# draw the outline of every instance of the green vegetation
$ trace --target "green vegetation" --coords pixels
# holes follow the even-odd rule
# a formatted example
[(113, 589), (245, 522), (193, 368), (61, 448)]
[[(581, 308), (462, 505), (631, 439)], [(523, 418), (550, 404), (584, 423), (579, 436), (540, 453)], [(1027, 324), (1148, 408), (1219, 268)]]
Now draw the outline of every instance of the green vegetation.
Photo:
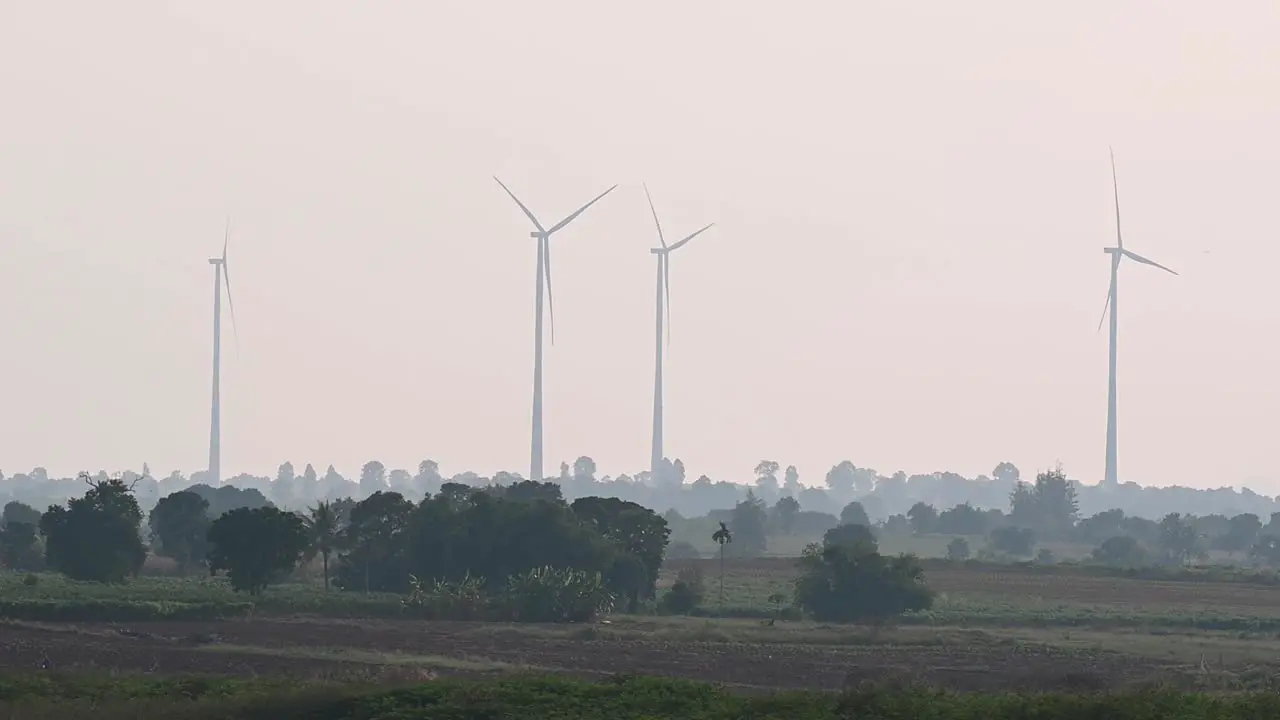
[(1273, 694), (1220, 695), (1157, 691), (1099, 694), (954, 694), (921, 688), (864, 687), (839, 693), (791, 692), (765, 696), (738, 694), (702, 683), (621, 676), (598, 682), (532, 676), (486, 681), (447, 679), (417, 685), (380, 689), (373, 686), (327, 682), (237, 681), (195, 677), (162, 680), (120, 677), (47, 676), (12, 676), (0, 679), (0, 716), (37, 720), (90, 711), (97, 719), (138, 718), (317, 720), (520, 718), (528, 720), (633, 720), (667, 718), (686, 720), (734, 720), (741, 718), (804, 720), (934, 720), (972, 718), (999, 720), (1034, 717), (1043, 720), (1072, 720), (1089, 717), (1117, 720), (1229, 720), (1280, 716), (1280, 697)]

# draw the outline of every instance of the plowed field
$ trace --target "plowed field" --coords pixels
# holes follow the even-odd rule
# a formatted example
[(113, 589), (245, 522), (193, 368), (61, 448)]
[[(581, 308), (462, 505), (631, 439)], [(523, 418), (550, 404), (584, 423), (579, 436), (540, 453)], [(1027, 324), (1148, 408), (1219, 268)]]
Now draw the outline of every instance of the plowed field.
[(953, 644), (945, 647), (823, 646), (660, 639), (593, 639), (589, 630), (578, 637), (537, 633), (537, 628), (506, 628), (465, 623), (353, 622), (310, 620), (258, 620), (211, 623), (151, 623), (135, 625), (0, 625), (0, 667), (31, 670), (45, 661), (58, 672), (89, 669), (165, 673), (191, 672), (248, 675), (288, 673), (309, 675), (410, 667), (444, 673), (492, 673), (524, 668), (581, 675), (637, 673), (705, 680), (752, 687), (836, 689), (855, 681), (893, 678), (919, 680), (962, 689), (1111, 688), (1165, 677), (1175, 669), (1157, 662), (1107, 653), (1083, 653), (1013, 644)]

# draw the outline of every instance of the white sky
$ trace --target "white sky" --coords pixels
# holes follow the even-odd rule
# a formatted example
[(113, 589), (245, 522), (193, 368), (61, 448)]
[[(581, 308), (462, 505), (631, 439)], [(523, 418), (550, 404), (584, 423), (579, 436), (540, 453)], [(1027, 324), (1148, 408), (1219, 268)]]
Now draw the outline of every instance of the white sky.
[(1121, 272), (1120, 467), (1122, 480), (1280, 490), (1271, 475), (1277, 392), (1280, 145), (1280, 5), (1270, 0), (1046, 3), (1008, 2), (479, 2), (75, 2), (48, 0), (0, 7), (0, 469), (12, 474), (41, 464), (57, 475), (98, 468), (202, 469), (207, 458), (212, 267), (227, 213), (233, 217), (231, 260), (241, 353), (225, 330), (223, 473), (271, 473), (283, 459), (354, 472), (368, 458), (407, 468), (431, 456), (447, 471), (527, 471), (535, 247), (524, 219), (489, 176), (499, 174), (542, 218), (552, 221), (617, 181), (621, 187), (554, 239), (557, 337), (547, 356), (547, 469), (586, 453), (610, 475), (647, 467), (652, 384), (653, 231), (640, 183), (647, 182), (671, 234), (718, 225), (672, 258), (673, 341), (667, 363), (667, 450), (697, 474), (741, 481), (761, 457), (797, 464), (810, 483), (841, 458), (884, 470), (986, 472), (1004, 458), (1030, 470), (1061, 461), (1072, 476), (1094, 483), (1104, 464), (1106, 337), (1096, 332), (1114, 237), (1107, 144), (1116, 146), (1127, 246), (1181, 272), (1181, 278), (1129, 263)]

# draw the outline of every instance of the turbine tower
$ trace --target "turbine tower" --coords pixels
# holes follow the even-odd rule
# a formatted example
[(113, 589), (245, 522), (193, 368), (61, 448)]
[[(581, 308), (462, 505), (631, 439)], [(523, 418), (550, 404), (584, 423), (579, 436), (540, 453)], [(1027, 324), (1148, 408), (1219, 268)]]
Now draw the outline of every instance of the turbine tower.
[[(215, 488), (221, 483), (220, 464), (220, 364), (221, 342), (221, 293), (224, 282), (226, 286), (227, 301), (231, 314), (233, 333), (236, 333), (234, 309), (231, 292), (227, 259), (227, 247), (229, 239), (229, 220), (228, 218), (224, 239), (224, 246), (220, 257), (209, 259), (209, 263), (215, 267), (215, 281), (213, 327), (213, 371), (211, 421), (208, 472), (211, 477), (211, 483)], [(238, 333), (235, 341), (238, 349)]]
[(1114, 154), (1111, 150), (1111, 163), (1116, 214), (1117, 246), (1104, 248), (1104, 253), (1111, 255), (1110, 286), (1099, 328), (1099, 332), (1109, 310), (1109, 360), (1106, 459), (1104, 486), (1114, 487), (1118, 486), (1117, 461), (1117, 346), (1118, 324), (1118, 271), (1122, 259), (1127, 258), (1139, 263), (1156, 267), (1175, 275), (1179, 274), (1169, 268), (1124, 248), (1121, 232), (1120, 212)]
[(534, 365), (530, 480), (541, 481), (543, 476), (542, 374), (543, 308), (544, 292), (546, 297), (551, 328), (551, 339), (554, 344), (554, 316), (551, 289), (550, 236), (563, 228), (594, 204), (616, 188), (616, 184), (549, 228), (544, 228), (531, 211), (514, 194), (505, 184), (495, 176), (495, 180), (520, 208), (536, 229), (529, 236), (538, 241), (536, 277)]
[(657, 270), (655, 359), (653, 422), (651, 457), (651, 478), (656, 480), (664, 459), (663, 444), (663, 351), (664, 305), (667, 316), (667, 339), (669, 344), (670, 328), (669, 277), (669, 261), (670, 253), (683, 246), (695, 237), (712, 227), (714, 223), (709, 224), (669, 246), (665, 241), (661, 226), (649, 192), (646, 185), (645, 191), (655, 223), (661, 247), (649, 250), (658, 257)]

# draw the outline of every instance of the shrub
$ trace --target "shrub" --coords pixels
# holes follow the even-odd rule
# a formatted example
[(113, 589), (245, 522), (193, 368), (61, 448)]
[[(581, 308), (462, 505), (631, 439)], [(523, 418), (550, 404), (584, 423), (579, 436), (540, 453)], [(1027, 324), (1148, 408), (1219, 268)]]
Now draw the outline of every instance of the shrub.
[(402, 601), (404, 607), (420, 614), (427, 619), (473, 620), (483, 618), (489, 611), (489, 600), (484, 591), (485, 578), (467, 575), (458, 581), (437, 580), (433, 582), (425, 581), (410, 575), (410, 591), (407, 598)]
[(703, 602), (705, 595), (705, 587), (702, 572), (697, 568), (685, 568), (680, 571), (675, 582), (661, 601), (661, 611), (672, 614), (687, 614)]
[(923, 572), (916, 558), (908, 555), (890, 558), (862, 548), (833, 544), (822, 546), (814, 544), (806, 548), (799, 562), (801, 573), (795, 582), (795, 604), (820, 621), (844, 622), (871, 619), (881, 619), (911, 611), (927, 609), (932, 605), (933, 593), (923, 585)]
[(600, 573), (588, 573), (580, 570), (557, 568), (546, 566), (508, 577), (505, 600), (512, 620), (527, 622), (584, 622), (611, 611), (615, 601), (614, 595), (607, 589)]
[(1007, 526), (995, 529), (990, 534), (990, 545), (995, 551), (1018, 557), (1028, 557), (1032, 555), (1035, 543), (1035, 535), (1031, 529)]
[(971, 552), (969, 545), (966, 539), (961, 537), (955, 537), (949, 543), (947, 547), (947, 559), (954, 561), (963, 561), (969, 559)]

